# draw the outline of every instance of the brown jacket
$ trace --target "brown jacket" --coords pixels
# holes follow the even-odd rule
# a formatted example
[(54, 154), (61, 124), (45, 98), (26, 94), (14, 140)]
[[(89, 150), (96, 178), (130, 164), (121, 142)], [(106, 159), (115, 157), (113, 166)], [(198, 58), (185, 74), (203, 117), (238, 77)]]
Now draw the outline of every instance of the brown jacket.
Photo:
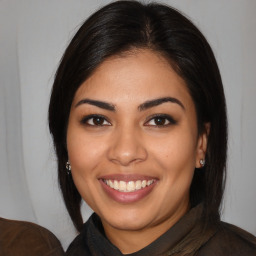
[(28, 222), (23, 221), (9, 220), (0, 218), (0, 256), (61, 256), (65, 254), (58, 239), (48, 230), (36, 224)]
[[(256, 238), (247, 232), (235, 226), (220, 221), (216, 224), (209, 226), (202, 234), (201, 219), (202, 206), (200, 205), (192, 209), (185, 215), (172, 227), (164, 234), (145, 248), (125, 256), (256, 256)], [(116, 247), (105, 237), (103, 228), (99, 217), (94, 213), (85, 224), (82, 231), (71, 244), (67, 250), (66, 255), (71, 256), (123, 256), (120, 250)]]

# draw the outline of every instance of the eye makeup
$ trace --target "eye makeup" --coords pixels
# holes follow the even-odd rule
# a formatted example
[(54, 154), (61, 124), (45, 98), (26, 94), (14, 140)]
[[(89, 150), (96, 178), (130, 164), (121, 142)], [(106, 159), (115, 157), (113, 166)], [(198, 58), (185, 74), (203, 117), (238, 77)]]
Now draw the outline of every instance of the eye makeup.
[(89, 114), (91, 115), (84, 116), (80, 121), (80, 122), (82, 125), (93, 126), (111, 126), (111, 124), (105, 116), (98, 114)]
[(161, 128), (163, 128), (172, 125), (176, 125), (177, 123), (177, 122), (171, 115), (165, 114), (155, 114), (151, 116), (150, 116), (144, 125), (147, 126), (155, 126)]

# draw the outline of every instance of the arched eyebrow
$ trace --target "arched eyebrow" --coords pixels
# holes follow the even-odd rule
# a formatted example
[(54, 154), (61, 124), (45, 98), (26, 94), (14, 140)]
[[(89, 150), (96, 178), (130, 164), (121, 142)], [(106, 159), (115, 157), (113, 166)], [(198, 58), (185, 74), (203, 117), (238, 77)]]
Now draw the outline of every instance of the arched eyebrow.
[(96, 106), (100, 108), (105, 109), (111, 111), (115, 111), (115, 106), (112, 104), (106, 102), (95, 100), (87, 99), (83, 99), (81, 100), (74, 106), (77, 107), (83, 104), (88, 104)]
[[(160, 98), (147, 101), (138, 106), (138, 110), (141, 111), (147, 110), (148, 109), (162, 104), (168, 102), (175, 103), (179, 105), (184, 111), (185, 109), (185, 108), (183, 104), (177, 99), (172, 97), (162, 97), (164, 98)], [(77, 107), (83, 104), (88, 104), (96, 106), (103, 109), (115, 112), (116, 110), (115, 105), (105, 102), (96, 100), (92, 100), (87, 98), (79, 101), (75, 106), (76, 107)]]
[(157, 106), (167, 102), (175, 103), (179, 105), (184, 111), (185, 109), (185, 108), (183, 104), (182, 105), (181, 101), (176, 98), (170, 97), (162, 97), (164, 98), (160, 98), (147, 101), (138, 106), (138, 109), (141, 111)]

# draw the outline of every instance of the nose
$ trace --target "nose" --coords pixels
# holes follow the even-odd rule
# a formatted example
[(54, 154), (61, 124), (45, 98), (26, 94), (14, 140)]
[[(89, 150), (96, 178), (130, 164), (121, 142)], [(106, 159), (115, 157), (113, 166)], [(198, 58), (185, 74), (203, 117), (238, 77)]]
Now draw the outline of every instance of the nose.
[(108, 155), (109, 160), (117, 164), (119, 164), (123, 166), (128, 166), (133, 163), (137, 163), (146, 160), (147, 156), (147, 151), (144, 145), (143, 140), (143, 139), (140, 133), (134, 129), (128, 128), (120, 128), (117, 132), (117, 129), (113, 134), (112, 140), (109, 148)]

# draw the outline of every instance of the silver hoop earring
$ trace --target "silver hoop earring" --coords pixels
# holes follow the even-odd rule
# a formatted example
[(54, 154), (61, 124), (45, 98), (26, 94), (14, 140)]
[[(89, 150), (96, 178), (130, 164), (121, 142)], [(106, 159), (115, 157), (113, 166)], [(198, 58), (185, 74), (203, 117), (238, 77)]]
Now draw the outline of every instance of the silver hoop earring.
[(205, 159), (200, 159), (199, 164), (200, 162), (201, 167), (204, 167), (206, 162)]
[(66, 171), (69, 176), (71, 173), (71, 166), (68, 160), (66, 163), (66, 167), (65, 165), (66, 169)]

